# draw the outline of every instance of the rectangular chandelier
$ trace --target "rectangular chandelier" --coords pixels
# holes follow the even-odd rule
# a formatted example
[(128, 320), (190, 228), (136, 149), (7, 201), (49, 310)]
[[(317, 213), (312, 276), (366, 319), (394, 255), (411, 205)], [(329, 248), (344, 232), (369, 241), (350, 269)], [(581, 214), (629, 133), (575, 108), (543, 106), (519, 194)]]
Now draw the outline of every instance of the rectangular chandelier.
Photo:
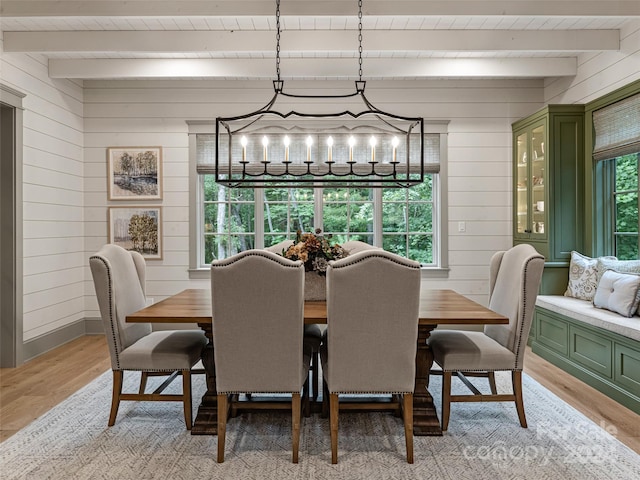
[[(282, 90), (283, 82), (274, 81), (275, 95), (269, 104), (255, 112), (233, 117), (217, 117), (216, 123), (215, 181), (233, 188), (330, 186), (337, 187), (407, 187), (424, 182), (424, 119), (419, 117), (405, 117), (384, 112), (374, 107), (364, 96), (365, 81), (356, 81), (356, 93), (336, 97), (328, 96), (306, 96), (286, 94)], [(363, 101), (365, 109), (357, 113), (347, 110), (336, 113), (303, 113), (293, 110), (283, 113), (273, 107), (280, 96), (294, 98), (317, 99), (358, 97)]]
[[(280, 77), (280, 0), (276, 0), (276, 21), (277, 33), (276, 64), (277, 80), (273, 81), (275, 93), (269, 103), (254, 112), (232, 117), (220, 117), (216, 118), (215, 182), (234, 188), (279, 187), (408, 187), (422, 183), (425, 175), (424, 140), (424, 118), (401, 116), (382, 111), (371, 104), (364, 94), (366, 82), (362, 80), (362, 0), (358, 0), (359, 79), (355, 83), (355, 92), (342, 95), (297, 95), (283, 92), (284, 83)], [(316, 101), (312, 114), (289, 108), (299, 99), (306, 110)], [(345, 109), (337, 112), (326, 111), (329, 105), (339, 102), (345, 105)], [(290, 107), (279, 110), (275, 103), (284, 96)], [(352, 99), (359, 99), (362, 103), (361, 110), (354, 112), (349, 109), (354, 105)]]

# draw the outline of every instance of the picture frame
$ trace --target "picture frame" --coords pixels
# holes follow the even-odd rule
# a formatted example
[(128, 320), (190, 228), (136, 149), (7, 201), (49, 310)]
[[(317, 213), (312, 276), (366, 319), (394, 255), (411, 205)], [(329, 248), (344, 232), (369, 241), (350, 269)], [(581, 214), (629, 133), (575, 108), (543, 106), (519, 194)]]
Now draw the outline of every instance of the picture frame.
[(109, 231), (108, 236), (109, 242), (120, 246), (129, 251), (136, 251), (142, 254), (145, 259), (162, 260), (162, 208), (157, 206), (115, 206), (108, 209), (108, 223)]
[(162, 147), (107, 147), (107, 163), (108, 167), (107, 180), (108, 200), (162, 200)]

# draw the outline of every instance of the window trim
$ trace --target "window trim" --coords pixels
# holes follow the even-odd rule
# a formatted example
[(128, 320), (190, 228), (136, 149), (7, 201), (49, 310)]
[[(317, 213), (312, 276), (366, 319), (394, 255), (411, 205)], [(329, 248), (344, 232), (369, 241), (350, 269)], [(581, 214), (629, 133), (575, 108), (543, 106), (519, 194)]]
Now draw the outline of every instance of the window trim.
[[(585, 202), (585, 232), (592, 232), (586, 234), (584, 240), (585, 253), (593, 257), (608, 255), (612, 255), (615, 250), (613, 231), (615, 227), (614, 211), (610, 201), (612, 194), (614, 173), (611, 167), (604, 165), (611, 162), (593, 160), (595, 134), (593, 116), (594, 112), (640, 93), (640, 79), (599, 98), (585, 105), (585, 184), (587, 192), (592, 192), (590, 200)], [(589, 193), (585, 197), (589, 199)]]
[[(433, 203), (440, 207), (434, 209), (432, 213), (433, 237), (433, 253), (435, 264), (421, 268), (423, 278), (447, 278), (449, 269), (448, 242), (448, 191), (447, 184), (448, 162), (448, 127), (449, 121), (425, 121), (425, 134), (440, 134), (440, 170), (438, 174), (434, 174), (434, 179), (432, 187)], [(203, 215), (203, 206), (200, 176), (197, 172), (196, 138), (197, 134), (215, 134), (215, 122), (208, 120), (187, 120), (189, 141), (189, 239), (189, 279), (210, 279), (210, 269), (199, 265), (199, 253), (202, 247), (202, 238), (199, 225), (199, 220)], [(264, 228), (262, 219), (263, 209), (256, 208), (256, 248), (260, 248), (258, 243), (262, 244), (263, 240), (258, 231)], [(374, 237), (382, 241), (382, 221), (377, 215), (374, 219)], [(382, 200), (382, 189), (374, 189), (374, 205), (381, 208)], [(315, 218), (319, 218), (319, 213), (322, 206), (322, 199), (320, 195), (315, 195)], [(323, 228), (320, 224), (314, 228)]]

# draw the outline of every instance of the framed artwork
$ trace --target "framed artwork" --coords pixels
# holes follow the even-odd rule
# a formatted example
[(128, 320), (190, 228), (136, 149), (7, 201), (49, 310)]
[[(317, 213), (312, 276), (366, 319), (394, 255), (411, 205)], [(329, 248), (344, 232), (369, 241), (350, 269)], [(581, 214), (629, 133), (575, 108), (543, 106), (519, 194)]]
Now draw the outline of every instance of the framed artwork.
[(108, 147), (107, 152), (108, 174), (108, 200), (151, 200), (162, 199), (162, 147)]
[(109, 207), (108, 219), (109, 233), (109, 243), (116, 244), (130, 251), (136, 251), (140, 253), (147, 259), (162, 259), (162, 229), (161, 207), (149, 206), (126, 206), (121, 207)]

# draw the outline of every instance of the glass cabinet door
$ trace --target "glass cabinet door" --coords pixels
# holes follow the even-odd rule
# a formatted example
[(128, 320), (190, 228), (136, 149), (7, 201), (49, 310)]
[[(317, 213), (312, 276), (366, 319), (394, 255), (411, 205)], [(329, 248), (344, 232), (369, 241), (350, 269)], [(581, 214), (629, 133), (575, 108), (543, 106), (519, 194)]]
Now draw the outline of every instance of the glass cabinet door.
[(545, 144), (546, 142), (544, 125), (535, 127), (532, 131), (531, 140), (531, 162), (530, 169), (531, 175), (530, 180), (531, 202), (531, 222), (530, 229), (533, 234), (544, 235), (546, 226), (545, 205), (545, 191), (546, 187), (545, 176)]
[(517, 191), (515, 208), (517, 213), (516, 218), (516, 231), (521, 234), (528, 233), (529, 218), (528, 211), (529, 198), (528, 191), (528, 165), (527, 161), (528, 151), (528, 136), (526, 132), (517, 137), (516, 144), (516, 156), (517, 160), (516, 175), (517, 180), (516, 185)]

